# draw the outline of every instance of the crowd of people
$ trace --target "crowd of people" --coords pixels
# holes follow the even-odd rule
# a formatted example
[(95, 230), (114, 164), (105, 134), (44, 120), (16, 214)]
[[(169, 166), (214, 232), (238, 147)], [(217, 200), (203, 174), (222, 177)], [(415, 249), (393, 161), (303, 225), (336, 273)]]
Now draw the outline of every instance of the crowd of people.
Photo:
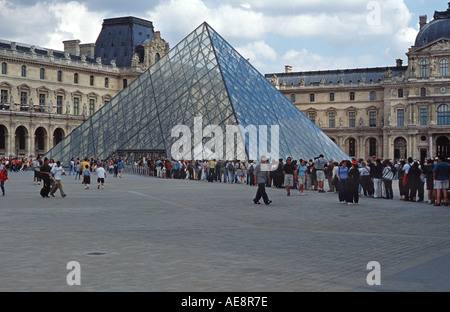
[[(362, 159), (343, 160), (340, 163), (325, 159), (323, 154), (316, 158), (307, 160), (301, 159), (295, 160), (290, 157), (270, 162), (265, 158), (259, 161), (221, 160), (207, 160), (185, 161), (165, 158), (151, 159), (140, 159), (133, 164), (137, 167), (145, 167), (151, 176), (167, 179), (184, 179), (213, 182), (244, 184), (258, 187), (258, 193), (254, 201), (257, 205), (262, 197), (266, 204), (270, 203), (264, 187), (285, 188), (288, 197), (294, 189), (301, 196), (306, 195), (305, 191), (325, 192), (325, 181), (328, 185), (328, 192), (337, 193), (339, 202), (343, 204), (358, 204), (361, 197), (394, 199), (392, 181), (398, 180), (400, 200), (414, 202), (427, 202), (438, 206), (442, 204), (448, 205), (448, 196), (450, 172), (450, 160), (443, 157), (429, 158), (422, 162), (410, 158), (393, 162), (372, 157), (366, 161)], [(60, 161), (38, 157), (32, 161), (24, 159), (5, 159), (0, 161), (0, 176), (2, 195), (5, 196), (5, 183), (8, 178), (8, 171), (26, 170), (30, 167), (34, 172), (33, 180), (36, 185), (44, 184), (41, 193), (42, 197), (47, 198), (59, 190), (62, 197), (66, 197), (61, 181), (66, 173)], [(125, 165), (123, 160), (116, 158), (106, 161), (95, 158), (72, 159), (66, 165), (69, 176), (74, 175), (75, 179), (80, 179), (86, 190), (90, 189), (92, 173), (97, 174), (97, 189), (103, 189), (107, 171), (114, 177), (122, 178)]]
[[(389, 159), (383, 160), (373, 157), (367, 160), (359, 159), (344, 160), (338, 163), (331, 160), (325, 160), (324, 155), (320, 155), (316, 158), (307, 160), (302, 159), (294, 160), (289, 156), (285, 161), (281, 159), (267, 163), (267, 177), (264, 172), (265, 187), (286, 188), (287, 196), (291, 196), (291, 190), (297, 190), (299, 195), (304, 196), (306, 190), (311, 191), (325, 192), (325, 183), (328, 183), (328, 192), (338, 193), (339, 202), (343, 204), (358, 204), (360, 198), (375, 198), (394, 199), (393, 190), (393, 181), (398, 180), (400, 200), (414, 202), (426, 202), (437, 205), (448, 205), (449, 160), (443, 157), (429, 158), (422, 162), (410, 158), (393, 162)], [(233, 160), (226, 161), (206, 160), (186, 161), (163, 158), (153, 159), (141, 159), (135, 162), (135, 166), (148, 168), (150, 175), (161, 178), (170, 179), (186, 179), (212, 182), (235, 183), (242, 183), (252, 186), (257, 185), (255, 170), (257, 166), (257, 162), (251, 160), (247, 161)]]

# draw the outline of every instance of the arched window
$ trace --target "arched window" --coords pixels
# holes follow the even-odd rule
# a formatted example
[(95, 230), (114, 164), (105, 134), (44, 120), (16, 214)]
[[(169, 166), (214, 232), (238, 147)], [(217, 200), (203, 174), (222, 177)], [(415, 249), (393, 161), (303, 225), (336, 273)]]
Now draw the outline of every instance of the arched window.
[(420, 77), (424, 78), (428, 78), (429, 74), (429, 72), (428, 61), (424, 60), (423, 59), (420, 63)]
[(442, 59), (440, 62), (440, 76), (443, 77), (447, 77), (448, 75), (448, 60), (446, 59)]
[(57, 80), (58, 82), (62, 82), (62, 72), (60, 69), (57, 73)]
[(40, 79), (45, 79), (45, 70), (46, 69), (42, 68), (40, 70)]
[(160, 55), (161, 54), (157, 53), (155, 55), (155, 63), (157, 63), (160, 59)]
[(25, 65), (22, 65), (21, 70), (21, 75), (22, 77), (26, 77), (27, 69)]
[(1, 73), (5, 75), (7, 74), (7, 63), (3, 62), (1, 68)]
[(450, 110), (448, 105), (447, 104), (443, 104), (438, 107), (438, 113), (437, 111), (438, 119), (438, 125), (450, 125)]

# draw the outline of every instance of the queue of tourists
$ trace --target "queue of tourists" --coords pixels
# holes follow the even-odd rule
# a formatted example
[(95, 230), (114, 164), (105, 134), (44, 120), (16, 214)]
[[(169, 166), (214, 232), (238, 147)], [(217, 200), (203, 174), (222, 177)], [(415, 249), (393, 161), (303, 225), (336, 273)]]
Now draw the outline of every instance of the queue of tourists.
[[(398, 180), (400, 200), (414, 202), (425, 202), (436, 205), (448, 205), (448, 196), (450, 172), (450, 160), (443, 157), (436, 157), (420, 161), (410, 158), (393, 162), (388, 159), (384, 160), (373, 157), (367, 160), (359, 159), (343, 160), (339, 162), (325, 159), (323, 154), (313, 159), (306, 160), (302, 159), (296, 160), (290, 157), (271, 162), (265, 157), (258, 161), (222, 160), (205, 160), (187, 161), (164, 158), (152, 159), (140, 159), (134, 163), (134, 167), (147, 167), (149, 175), (159, 178), (170, 179), (184, 179), (201, 181), (245, 184), (258, 187), (258, 195), (254, 199), (256, 205), (262, 197), (267, 205), (269, 201), (265, 193), (265, 187), (285, 188), (287, 197), (294, 191), (300, 196), (306, 195), (306, 191), (326, 192), (325, 185), (330, 193), (337, 193), (339, 202), (343, 204), (358, 204), (360, 198), (382, 198), (390, 200), (394, 199), (392, 181)], [(116, 158), (106, 161), (94, 158), (72, 159), (65, 164), (68, 171), (67, 175), (61, 161), (38, 157), (31, 162), (7, 159), (0, 160), (0, 178), (2, 194), (5, 197), (5, 183), (8, 179), (8, 171), (24, 170), (23, 166), (29, 166), (33, 172), (33, 181), (35, 185), (43, 185), (40, 195), (44, 198), (54, 195), (58, 189), (62, 197), (66, 197), (61, 181), (63, 175), (74, 176), (75, 180), (80, 180), (87, 191), (90, 187), (93, 173), (97, 175), (97, 189), (103, 189), (107, 171), (113, 177), (122, 178), (125, 165), (123, 160)]]

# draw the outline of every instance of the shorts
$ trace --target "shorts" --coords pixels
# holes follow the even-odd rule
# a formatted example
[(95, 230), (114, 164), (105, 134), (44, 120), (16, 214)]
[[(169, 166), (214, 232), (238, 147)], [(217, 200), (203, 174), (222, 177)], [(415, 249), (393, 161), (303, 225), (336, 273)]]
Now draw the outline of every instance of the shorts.
[(435, 180), (434, 183), (434, 189), (448, 189), (449, 187), (449, 180)]
[(306, 175), (300, 175), (299, 174), (298, 179), (299, 184), (300, 184), (304, 185), (306, 182)]
[(36, 178), (40, 178), (40, 171), (36, 171), (35, 169), (34, 173), (34, 177)]
[(83, 178), (84, 184), (90, 184), (90, 177), (88, 176), (84, 176)]
[(427, 178), (426, 185), (426, 189), (429, 190), (433, 190), (434, 188), (434, 181), (431, 179), (432, 180), (428, 179)]
[(104, 178), (99, 178), (98, 177), (97, 182), (100, 183), (104, 184)]
[(294, 181), (293, 174), (286, 174), (284, 180), (284, 185), (287, 186), (291, 186), (291, 188), (294, 184)]
[(325, 172), (322, 170), (316, 170), (316, 178), (318, 182), (323, 182), (325, 179)]

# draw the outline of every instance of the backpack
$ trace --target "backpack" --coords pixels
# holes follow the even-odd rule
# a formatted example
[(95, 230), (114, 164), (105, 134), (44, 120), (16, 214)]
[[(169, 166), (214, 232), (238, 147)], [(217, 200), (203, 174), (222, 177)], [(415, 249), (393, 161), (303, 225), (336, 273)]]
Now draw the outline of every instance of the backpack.
[(230, 162), (228, 165), (228, 170), (231, 171), (234, 169), (233, 163)]

